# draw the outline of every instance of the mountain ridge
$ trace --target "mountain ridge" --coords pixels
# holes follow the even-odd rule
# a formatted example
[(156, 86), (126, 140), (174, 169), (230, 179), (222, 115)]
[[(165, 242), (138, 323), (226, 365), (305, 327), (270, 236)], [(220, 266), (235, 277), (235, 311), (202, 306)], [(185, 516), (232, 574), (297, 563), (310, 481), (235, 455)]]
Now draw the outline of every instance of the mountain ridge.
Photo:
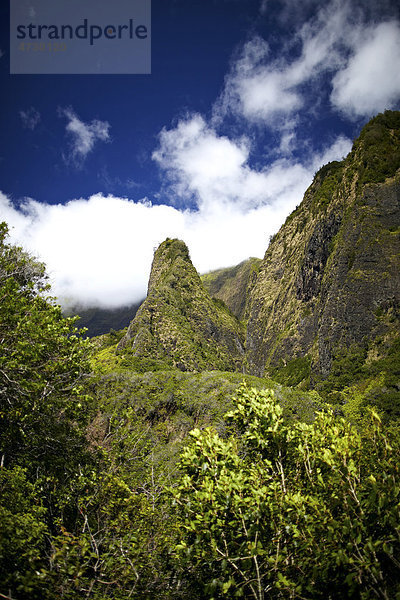
[[(386, 113), (377, 117), (365, 126), (347, 158), (324, 166), (316, 175), (301, 204), (288, 218), (269, 246), (260, 267), (258, 276), (247, 302), (246, 370), (251, 374), (277, 376), (293, 361), (308, 363), (308, 385), (324, 388), (323, 382), (329, 378), (340, 354), (348, 348), (363, 353), (385, 357), (398, 336), (400, 293), (400, 244), (399, 240), (400, 214), (400, 113)], [(373, 170), (370, 164), (379, 166)]]
[[(157, 368), (177, 368), (185, 371), (219, 370), (243, 372), (260, 377), (270, 377), (282, 384), (318, 390), (328, 399), (342, 404), (357, 396), (359, 403), (373, 403), (400, 416), (400, 376), (396, 349), (399, 342), (400, 300), (400, 113), (387, 111), (368, 122), (355, 141), (352, 150), (344, 160), (328, 163), (317, 172), (302, 201), (272, 238), (263, 259), (249, 259), (233, 267), (219, 270), (200, 276), (192, 265), (187, 247), (182, 241), (167, 239), (155, 252), (146, 298), (118, 345), (117, 353), (130, 353), (139, 360), (153, 361)], [(392, 409), (388, 404), (389, 397), (394, 400)]]

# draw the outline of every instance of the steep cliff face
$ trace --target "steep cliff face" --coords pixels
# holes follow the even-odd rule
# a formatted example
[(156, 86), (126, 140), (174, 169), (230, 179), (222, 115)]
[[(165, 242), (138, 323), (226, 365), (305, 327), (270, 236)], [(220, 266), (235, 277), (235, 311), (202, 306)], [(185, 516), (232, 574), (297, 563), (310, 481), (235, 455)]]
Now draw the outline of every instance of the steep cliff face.
[(162, 243), (155, 253), (148, 288), (148, 295), (118, 346), (118, 352), (131, 351), (135, 356), (161, 360), (165, 363), (185, 371), (214, 370), (241, 370), (242, 361), (244, 356), (244, 329), (238, 320), (221, 302), (212, 299), (203, 286), (200, 277), (191, 262), (187, 248), (183, 241), (169, 239)]
[(250, 286), (254, 283), (261, 260), (257, 258), (251, 258), (235, 266), (216, 270), (200, 276), (205, 287), (211, 296), (222, 300), (236, 317), (243, 319), (245, 310), (246, 302)]
[(345, 161), (330, 163), (317, 173), (301, 204), (289, 217), (270, 245), (262, 262), (256, 282), (248, 298), (246, 312), (248, 320), (246, 346), (247, 370), (252, 373), (277, 375), (281, 371), (290, 372), (290, 366), (296, 367), (297, 379), (289, 383), (299, 383), (299, 378), (311, 379), (311, 383), (324, 380), (329, 376), (339, 356), (350, 349), (358, 355), (363, 354), (364, 363), (377, 361), (388, 354), (398, 334), (400, 295), (400, 113), (386, 111), (366, 125)]

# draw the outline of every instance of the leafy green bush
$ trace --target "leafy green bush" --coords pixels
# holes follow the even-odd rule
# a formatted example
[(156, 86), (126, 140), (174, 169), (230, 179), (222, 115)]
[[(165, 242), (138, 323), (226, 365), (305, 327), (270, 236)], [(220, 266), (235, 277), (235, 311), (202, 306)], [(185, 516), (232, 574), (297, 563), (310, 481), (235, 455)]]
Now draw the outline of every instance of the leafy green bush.
[[(331, 369), (328, 377), (322, 381), (315, 381), (315, 387), (324, 399), (333, 404), (352, 403), (352, 413), (357, 405), (362, 414), (366, 406), (371, 406), (380, 411), (385, 422), (394, 421), (400, 419), (400, 392), (399, 388), (400, 376), (400, 338), (385, 341), (377, 339), (364, 347), (354, 344), (347, 348), (338, 348), (333, 357)], [(369, 358), (369, 353), (373, 356), (379, 351), (380, 356), (373, 358)]]
[(49, 532), (47, 522), (47, 511), (41, 499), (40, 488), (40, 482), (30, 483), (27, 479), (25, 470), (20, 467), (9, 469), (2, 467), (0, 473), (0, 590), (7, 592), (11, 590), (18, 594), (17, 598), (43, 599), (48, 597), (47, 590), (39, 592), (44, 580), (42, 569), (46, 566), (46, 536)]
[(242, 387), (236, 399), (236, 408), (225, 416), (233, 428), (231, 436), (223, 438), (211, 428), (192, 431), (190, 442), (181, 455), (182, 476), (176, 489), (172, 491), (180, 521), (180, 541), (176, 547), (178, 559), (203, 582), (205, 596), (210, 599), (240, 597), (259, 600), (267, 598), (327, 598), (400, 598), (400, 575), (397, 557), (400, 551), (400, 518), (398, 501), (400, 493), (400, 450), (398, 436), (383, 432), (378, 416), (372, 413), (369, 430), (362, 435), (343, 419), (335, 418), (330, 409), (320, 412), (312, 424), (284, 422), (281, 408), (269, 390), (259, 391)]
[[(88, 355), (90, 342), (82, 339), (75, 326), (75, 319), (63, 319), (60, 308), (49, 295), (45, 268), (21, 249), (7, 243), (8, 227), (3, 222), (0, 226), (0, 334), (1, 344), (0, 367), (0, 525), (2, 530), (0, 538), (0, 593), (4, 597), (15, 596), (20, 600), (52, 598), (51, 585), (46, 585), (52, 535), (58, 529), (59, 499), (66, 494), (70, 480), (74, 478), (82, 463), (89, 462), (85, 433), (91, 410), (91, 404), (83, 389), (84, 376), (89, 372)], [(69, 514), (73, 517), (76, 507), (70, 507)], [(71, 519), (66, 514), (63, 525)]]

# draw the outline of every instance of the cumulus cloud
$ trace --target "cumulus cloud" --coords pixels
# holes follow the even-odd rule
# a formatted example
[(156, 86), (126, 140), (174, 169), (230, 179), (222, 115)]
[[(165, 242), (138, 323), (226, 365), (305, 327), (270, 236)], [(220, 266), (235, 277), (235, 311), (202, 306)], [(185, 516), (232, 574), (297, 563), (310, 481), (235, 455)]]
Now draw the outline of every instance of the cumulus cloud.
[(344, 69), (340, 70), (333, 79), (333, 90), (331, 96), (331, 100), (334, 106), (351, 117), (370, 116), (385, 109), (393, 108), (400, 96), (400, 27), (398, 22), (390, 21), (371, 27), (364, 31), (364, 35), (358, 42)]
[(98, 141), (109, 141), (110, 137), (109, 132), (110, 125), (107, 121), (93, 120), (89, 123), (83, 122), (75, 113), (72, 108), (59, 109), (59, 115), (67, 118), (66, 130), (70, 143), (69, 153), (63, 157), (69, 162), (73, 162), (76, 166), (80, 166), (92, 150)]
[(41, 120), (40, 113), (33, 107), (31, 107), (25, 111), (21, 110), (19, 113), (23, 126), (24, 127), (33, 131)]
[[(337, 68), (342, 62), (343, 46), (351, 35), (351, 25), (348, 5), (335, 1), (320, 9), (314, 18), (302, 25), (292, 39), (281, 51), (279, 58), (271, 58), (268, 43), (257, 35), (244, 45), (238, 58), (234, 62), (225, 82), (225, 88), (214, 108), (215, 117), (223, 117), (228, 113), (238, 114), (251, 121), (268, 123), (280, 116), (287, 116), (302, 108), (308, 100), (304, 90), (304, 84), (309, 83), (323, 73)], [(300, 48), (300, 53), (294, 49), (297, 44)]]
[(16, 209), (5, 195), (0, 194), (0, 217), (7, 221), (11, 229), (11, 240), (23, 246), (46, 263), (53, 285), (54, 292), (64, 304), (78, 302), (83, 304), (114, 307), (128, 304), (145, 296), (148, 276), (154, 247), (168, 235), (179, 236), (182, 232), (182, 214), (168, 206), (152, 206), (144, 200), (140, 202), (134, 202), (127, 199), (97, 194), (85, 199), (77, 199), (64, 204), (47, 205), (28, 198)]
[(269, 46), (263, 39), (257, 36), (245, 44), (239, 58), (234, 64), (230, 73), (226, 79), (224, 92), (219, 100), (214, 105), (214, 117), (218, 120), (231, 113), (240, 115), (251, 121), (265, 121), (271, 119), (278, 114), (288, 114), (299, 108), (302, 103), (300, 95), (296, 92), (295, 87), (287, 76), (285, 66), (276, 61), (266, 64), (269, 53)]
[(169, 130), (160, 133), (159, 146), (154, 155), (169, 181), (173, 191), (195, 200), (198, 209), (191, 210), (165, 205), (153, 205), (144, 198), (140, 201), (96, 194), (88, 198), (75, 199), (65, 204), (46, 205), (29, 198), (16, 205), (5, 195), (0, 193), (0, 217), (10, 224), (12, 241), (23, 246), (46, 263), (53, 282), (53, 291), (64, 305), (76, 303), (109, 307), (127, 305), (145, 297), (153, 250), (167, 237), (179, 237), (188, 244), (194, 265), (201, 272), (236, 264), (250, 256), (263, 256), (271, 234), (276, 232), (288, 214), (300, 201), (316, 170), (327, 160), (339, 159), (350, 150), (350, 141), (340, 137), (322, 153), (314, 156), (305, 164), (282, 158), (259, 172), (249, 165), (250, 142), (246, 139), (235, 141), (220, 135), (197, 114)]
[(400, 30), (398, 20), (368, 23), (367, 15), (374, 12), (347, 0), (335, 0), (318, 8), (314, 17), (301, 24), (293, 36), (282, 46), (278, 57), (272, 56), (268, 43), (257, 35), (243, 45), (226, 78), (223, 92), (214, 107), (214, 121), (221, 122), (228, 113), (239, 116), (251, 122), (276, 126), (295, 114), (312, 111), (316, 103), (321, 100), (326, 86), (320, 86), (321, 77), (327, 77), (333, 87), (331, 98), (332, 107), (352, 116), (368, 116), (392, 106), (400, 99), (400, 71), (398, 67), (400, 56)]
[(160, 135), (160, 147), (153, 153), (153, 157), (165, 171), (171, 182), (173, 193), (182, 198), (194, 197), (199, 207), (211, 209), (215, 203), (222, 204), (240, 203), (244, 209), (259, 204), (265, 194), (265, 179), (263, 174), (250, 170), (246, 164), (249, 156), (248, 139), (234, 141), (224, 136), (218, 136), (216, 132), (208, 126), (201, 115), (195, 115), (178, 123), (176, 128), (170, 130), (164, 129)]
[(235, 140), (219, 135), (216, 130), (206, 123), (201, 115), (196, 114), (179, 122), (175, 128), (162, 131), (159, 138), (159, 148), (153, 153), (153, 157), (161, 166), (170, 182), (172, 194), (182, 198), (193, 198), (200, 210), (212, 214), (215, 209), (230, 207), (242, 214), (269, 204), (278, 204), (286, 209), (301, 198), (302, 192), (310, 181), (310, 172), (325, 162), (342, 157), (348, 153), (351, 147), (351, 141), (344, 137), (340, 137), (321, 155), (314, 155), (302, 163), (289, 158), (281, 158), (259, 170), (250, 167), (251, 141), (245, 137)]

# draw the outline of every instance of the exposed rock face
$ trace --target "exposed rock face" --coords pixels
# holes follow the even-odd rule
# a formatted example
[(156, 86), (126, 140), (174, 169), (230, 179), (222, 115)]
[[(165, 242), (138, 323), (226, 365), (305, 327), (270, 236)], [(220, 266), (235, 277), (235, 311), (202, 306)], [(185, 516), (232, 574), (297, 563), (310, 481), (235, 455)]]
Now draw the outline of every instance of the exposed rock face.
[(384, 347), (397, 337), (400, 299), (400, 113), (388, 112), (373, 119), (364, 129), (346, 160), (323, 167), (306, 193), (303, 202), (289, 217), (267, 250), (255, 284), (248, 298), (246, 313), (248, 318), (246, 348), (247, 371), (258, 375), (273, 372), (273, 368), (307, 355), (311, 358), (311, 378), (327, 378), (338, 349), (347, 349), (354, 344), (371, 349), (371, 343)]
[(240, 319), (244, 317), (246, 302), (250, 286), (254, 283), (261, 260), (257, 258), (251, 258), (235, 266), (217, 270), (208, 273), (201, 276), (204, 285), (210, 295), (223, 301), (228, 307), (234, 315)]
[(357, 202), (343, 224), (339, 242), (332, 254), (329, 277), (324, 281), (321, 293), (318, 340), (319, 367), (322, 375), (326, 377), (331, 367), (331, 361), (335, 346), (348, 347), (352, 344), (361, 345), (366, 342), (395, 333), (393, 326), (394, 321), (388, 323), (382, 314), (391, 311), (391, 318), (399, 318), (400, 286), (400, 176), (381, 184), (372, 184), (365, 187), (357, 198)]
[(241, 370), (242, 361), (244, 356), (244, 332), (241, 324), (222, 303), (212, 299), (205, 289), (197, 272), (191, 263), (187, 248), (183, 241), (169, 239), (162, 243), (155, 253), (149, 282), (147, 298), (141, 306), (118, 347), (119, 353), (130, 349), (137, 357), (147, 357), (163, 360), (169, 364), (184, 371), (211, 370)]
[(299, 275), (296, 281), (296, 295), (299, 300), (307, 301), (319, 295), (325, 267), (330, 253), (330, 246), (339, 229), (341, 221), (341, 214), (331, 213), (325, 221), (318, 222), (309, 239), (305, 250), (304, 261), (301, 266)]

